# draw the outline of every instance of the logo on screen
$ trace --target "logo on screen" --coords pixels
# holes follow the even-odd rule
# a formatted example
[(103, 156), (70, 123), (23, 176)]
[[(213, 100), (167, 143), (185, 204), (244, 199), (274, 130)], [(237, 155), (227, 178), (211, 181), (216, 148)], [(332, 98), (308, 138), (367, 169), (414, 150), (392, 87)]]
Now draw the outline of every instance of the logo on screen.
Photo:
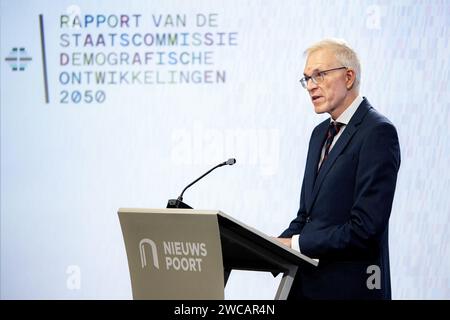
[(156, 269), (159, 269), (159, 263), (157, 254), (157, 250), (155, 242), (147, 238), (145, 238), (140, 241), (139, 246), (141, 265), (144, 269), (147, 265), (146, 251), (145, 248), (147, 247), (151, 248), (147, 251), (151, 252), (151, 254), (153, 265)]
[(12, 71), (24, 71), (28, 64), (32, 59), (28, 54), (25, 48), (21, 47), (13, 47), (11, 51), (10, 52), (9, 56), (6, 57), (5, 60), (9, 65), (11, 67)]

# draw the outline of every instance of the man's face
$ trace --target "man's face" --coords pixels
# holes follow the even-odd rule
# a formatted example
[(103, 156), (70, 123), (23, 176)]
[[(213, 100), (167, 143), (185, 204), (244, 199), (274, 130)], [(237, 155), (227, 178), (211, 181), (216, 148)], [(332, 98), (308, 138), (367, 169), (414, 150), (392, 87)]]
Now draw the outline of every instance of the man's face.
[[(345, 100), (348, 92), (346, 84), (346, 69), (337, 70), (328, 72), (324, 75), (323, 81), (316, 85), (312, 80), (308, 80), (307, 89), (315, 109), (315, 113), (322, 113), (327, 112), (335, 119), (344, 111), (347, 106)], [(307, 59), (304, 71), (304, 76), (310, 76), (321, 71), (341, 67), (343, 66), (339, 63), (338, 63), (334, 55), (330, 50), (322, 49), (311, 53)]]

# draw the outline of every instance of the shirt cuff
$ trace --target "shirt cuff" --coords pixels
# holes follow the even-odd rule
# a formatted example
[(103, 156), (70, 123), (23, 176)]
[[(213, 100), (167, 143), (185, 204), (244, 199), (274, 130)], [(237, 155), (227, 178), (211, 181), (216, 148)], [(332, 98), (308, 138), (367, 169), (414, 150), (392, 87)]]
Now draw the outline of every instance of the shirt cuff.
[(301, 253), (299, 245), (299, 236), (301, 235), (297, 234), (295, 235), (293, 235), (291, 241), (291, 247), (292, 249), (297, 251)]

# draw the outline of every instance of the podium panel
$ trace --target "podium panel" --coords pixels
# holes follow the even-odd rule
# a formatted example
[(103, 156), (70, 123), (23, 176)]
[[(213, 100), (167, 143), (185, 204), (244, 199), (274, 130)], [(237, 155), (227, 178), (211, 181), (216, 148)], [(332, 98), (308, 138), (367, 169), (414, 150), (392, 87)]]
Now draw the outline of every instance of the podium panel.
[(224, 273), (218, 223), (216, 212), (204, 212), (200, 214), (187, 214), (182, 210), (175, 210), (165, 209), (161, 210), (119, 209), (119, 216), (126, 248), (131, 279), (133, 299), (224, 299)]
[(133, 299), (224, 299), (224, 289), (230, 272), (234, 269), (270, 272), (274, 274), (284, 273), (274, 299), (287, 299), (291, 287), (298, 268), (310, 268), (318, 265), (317, 261), (287, 247), (270, 237), (246, 225), (219, 211), (184, 209), (119, 209), (119, 216), (126, 249), (131, 279)]

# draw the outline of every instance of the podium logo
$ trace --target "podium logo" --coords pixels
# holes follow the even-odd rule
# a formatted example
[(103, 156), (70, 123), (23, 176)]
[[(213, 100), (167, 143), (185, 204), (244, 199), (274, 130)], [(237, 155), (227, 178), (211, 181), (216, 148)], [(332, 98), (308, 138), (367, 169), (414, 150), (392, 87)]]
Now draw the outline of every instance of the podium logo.
[[(163, 269), (170, 271), (201, 272), (202, 270), (203, 258), (207, 257), (207, 248), (206, 243), (200, 242), (178, 241), (161, 241), (160, 246), (161, 252), (160, 252), (163, 265)], [(144, 237), (139, 243), (139, 251), (142, 270), (148, 265), (148, 254), (150, 254), (154, 268), (159, 270), (160, 268), (158, 257), (158, 251), (157, 244), (152, 240)]]
[(147, 265), (147, 261), (145, 251), (146, 244), (150, 247), (152, 259), (153, 259), (153, 266), (157, 269), (159, 269), (159, 263), (157, 254), (157, 250), (155, 242), (147, 238), (145, 238), (140, 241), (139, 246), (140, 255), (141, 263), (142, 268), (145, 268)]

